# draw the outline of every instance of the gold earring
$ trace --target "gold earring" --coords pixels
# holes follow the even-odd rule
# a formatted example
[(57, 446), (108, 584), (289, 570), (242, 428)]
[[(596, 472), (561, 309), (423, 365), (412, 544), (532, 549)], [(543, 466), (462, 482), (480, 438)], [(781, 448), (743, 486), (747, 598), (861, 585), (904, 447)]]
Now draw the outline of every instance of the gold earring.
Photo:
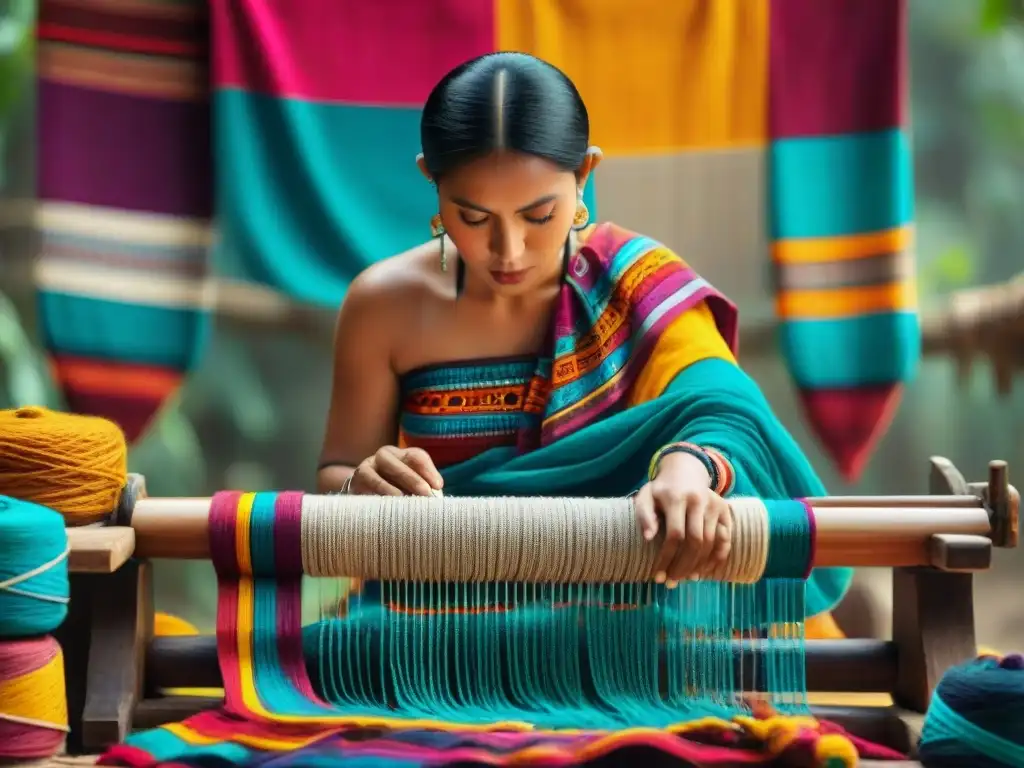
[(586, 227), (590, 219), (590, 213), (581, 195), (580, 194), (573, 220), (572, 227), (575, 230), (581, 230)]
[(432, 237), (440, 239), (440, 267), (442, 272), (447, 272), (447, 260), (445, 252), (445, 231), (440, 214), (435, 214), (430, 221)]

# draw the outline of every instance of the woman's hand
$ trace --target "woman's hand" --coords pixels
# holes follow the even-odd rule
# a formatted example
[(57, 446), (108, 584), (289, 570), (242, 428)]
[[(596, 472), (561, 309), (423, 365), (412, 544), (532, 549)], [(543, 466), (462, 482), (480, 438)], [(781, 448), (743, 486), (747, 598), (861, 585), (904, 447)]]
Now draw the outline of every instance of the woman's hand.
[(657, 477), (642, 487), (634, 498), (635, 514), (645, 539), (652, 540), (658, 532), (660, 523), (664, 525), (665, 538), (654, 567), (655, 581), (674, 587), (679, 580), (698, 577), (726, 559), (731, 548), (732, 517), (730, 508), (723, 498), (709, 488), (710, 478), (704, 465), (695, 457), (683, 452), (676, 452), (664, 456), (660, 462)]
[(392, 446), (385, 446), (359, 464), (355, 469), (348, 488), (349, 493), (359, 495), (387, 495), (394, 496), (409, 495), (430, 496), (442, 489), (443, 481), (429, 454), (418, 447), (404, 449)]

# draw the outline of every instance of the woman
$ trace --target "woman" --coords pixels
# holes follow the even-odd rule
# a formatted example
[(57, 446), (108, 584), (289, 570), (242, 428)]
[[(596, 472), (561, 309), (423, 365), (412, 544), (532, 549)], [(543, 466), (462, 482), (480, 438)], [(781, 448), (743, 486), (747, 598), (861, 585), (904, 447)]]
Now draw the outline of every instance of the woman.
[[(522, 53), (493, 53), (468, 62), (446, 75), (428, 97), (422, 113), (420, 171), (437, 189), (439, 206), (430, 242), (368, 268), (352, 284), (339, 313), (333, 391), (318, 478), (320, 491), (357, 494), (620, 495), (634, 492), (637, 521), (648, 540), (665, 528), (653, 578), (670, 586), (699, 574), (729, 554), (732, 522), (723, 496), (736, 492), (774, 498), (823, 495), (823, 488), (804, 457), (735, 360), (736, 313), (733, 306), (664, 246), (611, 224), (590, 222), (582, 191), (602, 156), (590, 143), (587, 110), (573, 83), (558, 69)], [(817, 570), (809, 583), (810, 635), (834, 636), (838, 630), (827, 614), (849, 585), (848, 570)]]

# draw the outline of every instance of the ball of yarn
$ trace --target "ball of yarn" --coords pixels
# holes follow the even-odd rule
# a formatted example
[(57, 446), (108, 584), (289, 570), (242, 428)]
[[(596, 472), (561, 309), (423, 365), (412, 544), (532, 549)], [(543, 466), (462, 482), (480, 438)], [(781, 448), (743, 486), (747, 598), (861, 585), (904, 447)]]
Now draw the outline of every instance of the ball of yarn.
[(127, 448), (124, 434), (116, 424), (101, 418), (56, 412), (40, 407), (25, 407), (0, 411), (0, 494), (34, 502), (55, 510), (64, 516), (70, 526), (98, 521), (110, 515), (116, 507), (127, 473)]
[(1018, 768), (1024, 765), (1024, 657), (1014, 654), (1003, 658), (986, 656), (952, 668), (940, 680), (927, 713), (918, 749), (920, 761), (928, 768)]
[(35, 759), (52, 757), (62, 749), (68, 728), (68, 719), (63, 658), (60, 646), (51, 636), (0, 643), (0, 759)]
[(0, 495), (0, 638), (25, 637), (53, 632), (65, 620), (69, 598), (68, 554), (69, 546), (63, 518), (58, 513), (39, 505)]

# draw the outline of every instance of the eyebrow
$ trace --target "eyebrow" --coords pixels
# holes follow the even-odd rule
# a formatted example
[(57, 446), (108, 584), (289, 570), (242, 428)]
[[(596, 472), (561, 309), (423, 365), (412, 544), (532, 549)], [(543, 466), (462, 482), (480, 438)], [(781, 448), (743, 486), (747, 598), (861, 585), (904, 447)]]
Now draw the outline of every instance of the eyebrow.
[[(555, 201), (558, 195), (552, 194), (540, 198), (523, 207), (517, 209), (516, 213), (523, 213), (534, 209), (540, 206)], [(452, 202), (462, 207), (471, 209), (486, 214), (494, 214), (490, 210), (462, 198), (452, 198)]]

